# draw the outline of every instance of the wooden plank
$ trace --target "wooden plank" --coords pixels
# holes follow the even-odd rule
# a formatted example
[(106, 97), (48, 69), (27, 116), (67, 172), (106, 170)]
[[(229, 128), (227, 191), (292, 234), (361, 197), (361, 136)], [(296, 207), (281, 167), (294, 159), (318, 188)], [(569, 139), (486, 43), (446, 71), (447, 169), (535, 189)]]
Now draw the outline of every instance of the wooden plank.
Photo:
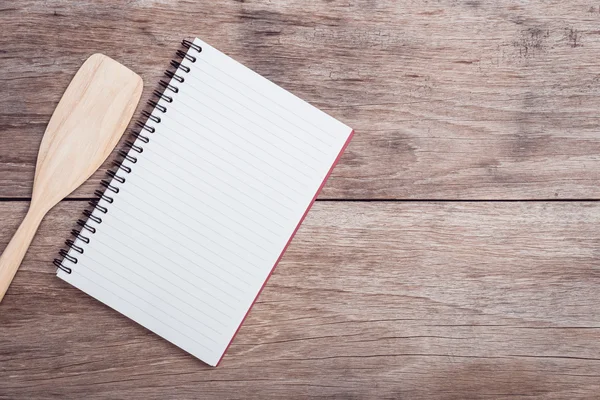
[[(444, 0), (428, 2), (410, 0), (367, 2), (329, 1), (325, 4), (309, 1), (285, 1), (195, 2), (174, 0), (125, 2), (117, 7), (110, 1), (46, 2), (0, 0), (0, 67), (3, 92), (0, 103), (0, 197), (26, 197), (30, 196), (36, 151), (47, 121), (70, 78), (83, 60), (93, 52), (101, 51), (139, 72), (146, 82), (145, 99), (149, 97), (182, 38), (199, 36), (269, 78), (354, 127), (358, 132), (321, 198), (498, 199), (600, 198), (600, 147), (598, 110), (600, 106), (600, 67), (596, 59), (600, 48), (600, 6), (583, 0), (514, 2), (509, 0), (493, 2)], [(100, 172), (73, 197), (89, 197), (98, 186)]]
[[(0, 309), (0, 398), (119, 398), (138, 399), (187, 398), (305, 398), (309, 397), (447, 399), (520, 397), (552, 399), (567, 398), (596, 398), (600, 390), (600, 276), (598, 266), (600, 251), (600, 202), (411, 203), (407, 202), (317, 202), (218, 369), (214, 370), (55, 277), (51, 261), (84, 205), (80, 202), (64, 202), (49, 213)], [(5, 245), (26, 210), (23, 202), (0, 202), (0, 249)]]

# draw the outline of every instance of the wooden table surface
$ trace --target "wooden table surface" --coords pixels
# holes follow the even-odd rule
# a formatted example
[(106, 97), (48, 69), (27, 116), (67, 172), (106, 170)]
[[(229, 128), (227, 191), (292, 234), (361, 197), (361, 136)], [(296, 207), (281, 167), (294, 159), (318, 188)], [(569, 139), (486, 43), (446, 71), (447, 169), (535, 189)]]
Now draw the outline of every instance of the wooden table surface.
[(0, 0), (0, 250), (6, 245), (26, 211), (31, 192), (36, 154), (46, 125), (64, 89), (83, 60), (95, 52), (103, 52), (137, 71), (145, 80), (144, 99), (148, 99), (182, 39), (199, 37), (356, 129), (356, 136), (219, 367), (211, 368), (55, 277), (52, 261), (99, 184), (106, 167), (48, 214), (0, 308), (0, 399), (330, 398), (458, 399), (515, 397), (549, 399), (600, 398), (600, 3), (588, 1), (380, 0), (191, 1), (187, 0), (71, 1)]

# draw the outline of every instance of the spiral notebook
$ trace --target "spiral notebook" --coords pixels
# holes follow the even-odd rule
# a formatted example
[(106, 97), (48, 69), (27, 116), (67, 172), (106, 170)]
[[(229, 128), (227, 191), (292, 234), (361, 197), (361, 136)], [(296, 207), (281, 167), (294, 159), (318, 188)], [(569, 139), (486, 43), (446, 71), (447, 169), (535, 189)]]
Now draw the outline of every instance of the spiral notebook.
[(212, 366), (218, 364), (352, 136), (353, 130), (198, 39), (182, 42), (187, 51), (180, 50), (166, 75), (171, 79), (160, 82), (165, 91), (157, 91), (152, 113), (147, 112), (138, 132), (122, 154), (124, 159), (103, 183), (105, 189), (79, 222), (81, 230), (73, 230), (74, 239), (67, 241), (68, 249), (61, 250), (62, 259), (55, 260), (59, 277)]

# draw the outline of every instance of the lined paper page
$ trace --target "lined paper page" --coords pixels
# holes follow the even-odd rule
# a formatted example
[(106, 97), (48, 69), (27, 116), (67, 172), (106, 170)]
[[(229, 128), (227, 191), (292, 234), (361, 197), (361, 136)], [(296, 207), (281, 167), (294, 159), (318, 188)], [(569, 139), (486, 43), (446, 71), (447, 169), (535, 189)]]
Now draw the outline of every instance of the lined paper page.
[(159, 105), (167, 109), (166, 114), (155, 108), (153, 115), (161, 119), (161, 123), (147, 122), (156, 129), (147, 144), (138, 140), (135, 144), (143, 148), (143, 153), (129, 152), (138, 162), (124, 161), (132, 173), (118, 172), (127, 182), (112, 181), (111, 185), (120, 188), (118, 193), (106, 192), (114, 201), (101, 200), (99, 204), (109, 210), (107, 215), (95, 209), (92, 215), (103, 220), (101, 224), (89, 219), (87, 224), (97, 229), (93, 235), (83, 230), (91, 243), (77, 240), (76, 245), (84, 249), (84, 255), (71, 249), (69, 255), (78, 259), (77, 265), (64, 260), (73, 270), (70, 275), (59, 269), (58, 276), (209, 364), (217, 364), (339, 155), (351, 136), (351, 129), (257, 74), (197, 38), (194, 43), (202, 48), (201, 54), (192, 48), (188, 52), (196, 61), (183, 60), (182, 64), (190, 69), (189, 73), (178, 71), (186, 82), (170, 81), (180, 92), (165, 91), (173, 100), (172, 104), (160, 99)]

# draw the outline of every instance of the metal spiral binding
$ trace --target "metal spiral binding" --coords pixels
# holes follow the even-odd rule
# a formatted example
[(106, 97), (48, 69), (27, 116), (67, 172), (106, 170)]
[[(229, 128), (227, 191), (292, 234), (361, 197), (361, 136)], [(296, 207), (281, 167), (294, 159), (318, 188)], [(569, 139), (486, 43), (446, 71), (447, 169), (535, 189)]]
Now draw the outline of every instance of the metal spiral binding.
[[(77, 264), (78, 258), (69, 253), (70, 249), (82, 255), (85, 251), (81, 244), (89, 244), (91, 240), (89, 235), (96, 234), (97, 228), (92, 224), (102, 224), (102, 217), (94, 214), (95, 209), (102, 214), (107, 214), (109, 211), (108, 207), (101, 205), (100, 200), (112, 205), (114, 201), (113, 195), (118, 194), (120, 189), (117, 185), (123, 185), (127, 179), (121, 175), (132, 173), (132, 168), (124, 164), (124, 160), (134, 164), (138, 161), (137, 155), (131, 153), (141, 154), (145, 150), (140, 145), (135, 143), (136, 139), (145, 144), (150, 142), (149, 134), (155, 133), (155, 127), (147, 124), (151, 123), (160, 124), (163, 118), (145, 110), (141, 112), (146, 122), (136, 121), (137, 130), (131, 130), (132, 140), (125, 141), (125, 147), (117, 153), (123, 157), (121, 162), (114, 161), (113, 165), (117, 169), (107, 171), (107, 179), (100, 181), (105, 191), (97, 190), (94, 193), (97, 197), (89, 202), (91, 209), (84, 210), (83, 214), (87, 219), (80, 219), (76, 222), (80, 229), (72, 229), (71, 235), (82, 242), (78, 244), (73, 240), (69, 239), (64, 242), (68, 249), (60, 249), (59, 254), (63, 259), (54, 259), (53, 264), (59, 269), (69, 274), (72, 273), (72, 269), (64, 264), (65, 259), (73, 264)], [(164, 71), (167, 77), (179, 83), (185, 83), (183, 75), (188, 73), (192, 70), (179, 62), (184, 59), (192, 63), (197, 62), (197, 57), (188, 53), (192, 50), (201, 54), (202, 48), (190, 41), (183, 40), (181, 44), (188, 52), (177, 50), (176, 55), (180, 61), (172, 60), (169, 64), (175, 69)], [(172, 95), (166, 94), (167, 90), (175, 94), (179, 93), (179, 88), (169, 82), (162, 80), (158, 83), (164, 91), (156, 90), (152, 93), (157, 99), (149, 100), (147, 104), (155, 110), (164, 114), (167, 112), (167, 107), (157, 102), (162, 99), (165, 103), (173, 103), (174, 99)]]

